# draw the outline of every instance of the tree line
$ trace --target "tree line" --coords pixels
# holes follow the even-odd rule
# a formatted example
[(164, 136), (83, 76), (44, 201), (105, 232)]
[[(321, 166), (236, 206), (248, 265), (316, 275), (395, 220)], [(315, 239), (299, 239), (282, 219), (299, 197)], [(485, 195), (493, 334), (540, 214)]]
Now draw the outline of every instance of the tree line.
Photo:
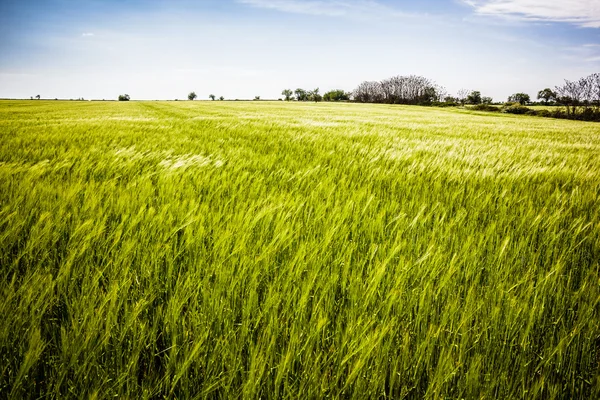
[(408, 104), (415, 105), (429, 105), (435, 102), (441, 101), (447, 94), (446, 90), (432, 81), (422, 76), (411, 75), (409, 76), (397, 76), (379, 81), (366, 81), (360, 84), (353, 92), (353, 97), (354, 101), (362, 103)]
[(493, 106), (493, 99), (482, 95), (480, 91), (463, 89), (459, 90), (456, 96), (450, 96), (444, 87), (424, 77), (415, 75), (405, 76), (398, 76), (378, 81), (364, 81), (351, 93), (350, 100), (362, 103), (404, 104), (411, 105), (461, 106), (472, 105), (478, 110), (534, 115), (559, 118), (577, 119), (592, 121), (600, 121), (600, 73), (595, 73), (575, 81), (565, 80), (564, 85), (556, 86), (554, 90), (547, 88), (540, 90), (537, 95), (538, 104), (561, 106), (553, 110), (535, 110), (525, 107), (533, 103), (529, 94), (521, 92), (512, 94), (501, 107)]
[[(334, 101), (351, 101), (361, 103), (371, 103), (417, 105), (454, 106), (472, 105), (474, 109), (485, 111), (498, 111), (519, 114), (525, 114), (596, 121), (600, 121), (600, 73), (595, 73), (575, 81), (565, 80), (564, 84), (552, 88), (544, 88), (537, 93), (537, 103), (532, 102), (530, 95), (521, 91), (509, 96), (506, 103), (495, 103), (491, 97), (483, 96), (481, 91), (460, 89), (455, 96), (449, 95), (446, 89), (428, 78), (416, 75), (396, 76), (379, 81), (363, 81), (351, 93), (340, 89), (333, 89), (321, 95), (319, 87), (311, 90), (299, 88), (295, 89), (284, 89), (279, 100), (292, 101)], [(525, 107), (532, 104), (554, 105), (562, 107), (552, 110), (535, 110)], [(126, 101), (130, 99), (129, 95), (119, 95), (118, 101)], [(187, 100), (194, 100), (198, 97), (195, 92), (190, 92)], [(212, 94), (208, 97), (214, 101), (217, 97)], [(260, 96), (256, 96), (253, 100), (260, 100)], [(222, 95), (219, 100), (225, 100)]]
[(281, 94), (285, 98), (282, 98), (286, 101), (290, 101), (294, 100), (299, 101), (312, 101), (316, 102), (325, 101), (349, 101), (351, 98), (351, 94), (339, 89), (332, 90), (327, 92), (322, 95), (320, 93), (320, 89), (318, 88), (312, 90), (308, 90), (300, 88), (293, 91), (290, 89), (284, 89)]

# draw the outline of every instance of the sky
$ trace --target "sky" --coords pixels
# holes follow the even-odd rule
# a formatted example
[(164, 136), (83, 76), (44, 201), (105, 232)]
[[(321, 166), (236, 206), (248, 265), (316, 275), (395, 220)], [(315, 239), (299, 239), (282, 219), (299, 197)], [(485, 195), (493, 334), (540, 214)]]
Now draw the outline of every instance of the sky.
[(119, 94), (129, 94), (132, 99), (184, 99), (194, 90), (202, 100), (212, 94), (230, 99), (279, 99), (283, 89), (352, 90), (364, 80), (379, 80), (398, 75), (422, 75), (445, 87), (451, 95), (462, 89), (478, 90), (498, 101), (504, 101), (511, 93), (524, 92), (534, 97), (539, 90), (600, 71), (600, 0), (195, 0), (0, 0), (0, 98), (29, 98), (38, 94), (43, 98), (116, 99)]

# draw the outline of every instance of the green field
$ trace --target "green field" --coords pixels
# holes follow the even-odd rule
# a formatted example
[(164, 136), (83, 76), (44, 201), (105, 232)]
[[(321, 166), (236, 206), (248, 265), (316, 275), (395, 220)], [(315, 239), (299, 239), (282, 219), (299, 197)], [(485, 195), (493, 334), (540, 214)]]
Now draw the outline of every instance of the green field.
[(2, 101), (0, 107), (0, 392), (1, 398), (274, 398), (454, 398), (600, 398), (600, 124), (449, 109), (403, 106), (258, 102), (108, 102)]

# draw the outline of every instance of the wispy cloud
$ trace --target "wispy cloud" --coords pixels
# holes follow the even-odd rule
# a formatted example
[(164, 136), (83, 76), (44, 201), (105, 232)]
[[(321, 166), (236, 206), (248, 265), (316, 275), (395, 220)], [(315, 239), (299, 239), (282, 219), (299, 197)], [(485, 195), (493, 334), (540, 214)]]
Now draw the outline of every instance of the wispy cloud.
[(464, 3), (474, 8), (477, 14), (484, 15), (502, 16), (532, 21), (561, 22), (568, 22), (582, 27), (591, 28), (600, 28), (600, 3), (596, 0), (463, 0)]
[(90, 37), (94, 36), (94, 33), (87, 32), (83, 32), (85, 33), (82, 33), (82, 37)]
[(275, 10), (283, 12), (321, 16), (362, 18), (371, 17), (401, 17), (412, 16), (412, 14), (405, 13), (374, 0), (238, 0), (239, 3), (254, 7)]
[(563, 58), (579, 64), (584, 63), (590, 63), (594, 65), (598, 64), (600, 61), (600, 44), (583, 44), (583, 45), (567, 47), (562, 50)]
[(463, 0), (464, 3), (474, 8), (477, 14), (481, 15), (500, 16), (532, 21), (559, 22), (565, 22), (588, 28), (600, 28), (600, 3), (596, 0)]

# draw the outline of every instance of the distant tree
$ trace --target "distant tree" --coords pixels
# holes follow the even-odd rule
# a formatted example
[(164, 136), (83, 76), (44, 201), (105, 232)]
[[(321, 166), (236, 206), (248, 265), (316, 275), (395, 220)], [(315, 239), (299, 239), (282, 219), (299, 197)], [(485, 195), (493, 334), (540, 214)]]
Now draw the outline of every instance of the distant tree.
[(318, 88), (315, 89), (309, 92), (309, 99), (312, 101), (317, 102), (322, 101), (322, 97), (319, 93), (320, 89)]
[(216, 98), (217, 97), (213, 94), (210, 94), (209, 97), (213, 102)]
[(588, 82), (590, 88), (589, 93), (589, 100), (591, 104), (596, 108), (596, 112), (600, 112), (600, 73), (594, 73), (585, 78)]
[(346, 101), (350, 100), (350, 93), (348, 93), (340, 89), (336, 89), (338, 90), (333, 90), (326, 92), (323, 96), (323, 100), (328, 102), (331, 101), (335, 102), (340, 101)]
[(188, 100), (192, 101), (196, 99), (197, 98), (197, 94), (193, 91), (188, 94)]
[(427, 78), (415, 75), (407, 76), (396, 76), (377, 82), (363, 82), (356, 91), (357, 96), (353, 97), (358, 101), (365, 101), (357, 99), (367, 97), (372, 99), (370, 102), (393, 104), (419, 104), (426, 105), (439, 100), (446, 96), (446, 89), (436, 84)]
[(285, 97), (285, 101), (290, 101), (293, 95), (293, 91), (290, 89), (284, 89), (281, 94)]
[(549, 88), (545, 88), (545, 89), (539, 91), (537, 95), (537, 99), (540, 100), (544, 100), (544, 101), (546, 105), (552, 100), (556, 100), (557, 96), (556, 93)]
[(33, 100), (33, 96), (30, 96), (30, 100)]
[(254, 100), (257, 101), (261, 100), (260, 99), (260, 96), (255, 96)]
[(557, 86), (556, 89), (557, 98), (558, 102), (566, 107), (567, 115), (573, 115), (577, 114), (577, 110), (578, 106), (580, 106), (584, 92), (584, 87), (578, 82), (565, 80), (565, 84), (561, 86)]
[(385, 95), (381, 82), (375, 81), (364, 81), (355, 89), (352, 95), (355, 101), (361, 103), (380, 103), (384, 101)]
[(219, 100), (222, 101), (224, 101), (226, 99), (222, 96), (220, 96)]
[(428, 86), (423, 89), (421, 94), (417, 96), (416, 95), (415, 102), (418, 104), (425, 105), (429, 105), (433, 102), (438, 100), (439, 96), (436, 87), (432, 86)]
[(476, 105), (482, 103), (482, 99), (481, 94), (479, 91), (472, 91), (467, 97), (467, 103), (470, 104)]
[(470, 91), (466, 89), (461, 89), (457, 92), (457, 96), (456, 98), (457, 102), (464, 106), (464, 105), (467, 101)]
[(118, 101), (128, 101), (130, 100), (130, 96), (127, 94), (123, 94), (125, 95), (119, 95), (118, 97)]
[(36, 94), (36, 99), (39, 100), (40, 100), (41, 96), (38, 94), (37, 96)]
[(306, 90), (299, 88), (294, 91), (297, 101), (305, 101), (309, 100), (309, 94)]
[(508, 100), (509, 102), (518, 103), (522, 105), (525, 105), (530, 102), (530, 97), (528, 94), (524, 93), (516, 93), (510, 96), (509, 96)]
[(436, 89), (437, 99), (436, 97), (435, 101), (440, 102), (444, 101), (445, 98), (449, 96), (448, 92), (446, 88), (442, 86), (438, 86)]
[(493, 103), (493, 98), (491, 97), (483, 97), (481, 98), (482, 104), (489, 104)]
[(456, 98), (451, 96), (447, 96), (442, 100), (446, 103), (459, 103), (459, 100)]

